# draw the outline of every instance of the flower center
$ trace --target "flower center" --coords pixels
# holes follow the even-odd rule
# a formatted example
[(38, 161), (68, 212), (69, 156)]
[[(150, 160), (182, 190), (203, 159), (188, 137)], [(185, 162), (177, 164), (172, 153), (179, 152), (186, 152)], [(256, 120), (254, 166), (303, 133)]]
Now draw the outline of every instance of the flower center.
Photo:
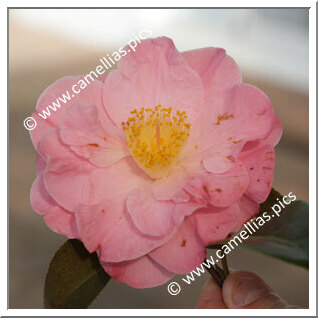
[(129, 113), (133, 114), (127, 121), (122, 123), (123, 128), (126, 136), (126, 142), (132, 155), (140, 168), (142, 168), (150, 177), (155, 179), (163, 177), (167, 175), (173, 163), (175, 162), (189, 135), (190, 127), (190, 123), (185, 122), (187, 117), (185, 111), (177, 111), (175, 116), (171, 116), (172, 108), (164, 108), (159, 105), (154, 108), (142, 108), (139, 110), (135, 109)]

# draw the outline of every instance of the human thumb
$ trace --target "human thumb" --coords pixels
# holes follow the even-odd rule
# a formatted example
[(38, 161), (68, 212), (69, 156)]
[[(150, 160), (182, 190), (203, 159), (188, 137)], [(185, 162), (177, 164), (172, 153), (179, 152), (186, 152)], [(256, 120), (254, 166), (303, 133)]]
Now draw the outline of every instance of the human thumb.
[(251, 272), (243, 271), (238, 271), (230, 274), (226, 279), (223, 285), (222, 291), (223, 299), (228, 308), (256, 309), (283, 308), (296, 308), (291, 306), (290, 306), (277, 294), (259, 277)]

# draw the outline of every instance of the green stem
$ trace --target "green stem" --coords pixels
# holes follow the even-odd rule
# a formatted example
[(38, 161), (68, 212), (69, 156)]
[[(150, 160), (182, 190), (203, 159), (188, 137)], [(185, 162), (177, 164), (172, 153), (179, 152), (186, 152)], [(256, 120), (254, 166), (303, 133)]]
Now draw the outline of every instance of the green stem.
[[(226, 255), (223, 255), (225, 256), (221, 259), (222, 263), (222, 268), (215, 264), (212, 266), (209, 267), (211, 268), (206, 267), (207, 270), (216, 281), (221, 288), (222, 288), (224, 282), (226, 278), (229, 274), (229, 271), (227, 263)], [(209, 261), (208, 263), (206, 259), (206, 263), (209, 264)]]
[(222, 259), (222, 267), (224, 274), (224, 279), (229, 275), (229, 271), (227, 263), (227, 259), (225, 254), (223, 254), (224, 256)]
[(216, 270), (216, 268), (212, 266), (210, 268), (206, 267), (207, 270), (210, 274), (216, 281), (219, 286), (222, 287), (224, 281), (222, 276), (218, 270)]

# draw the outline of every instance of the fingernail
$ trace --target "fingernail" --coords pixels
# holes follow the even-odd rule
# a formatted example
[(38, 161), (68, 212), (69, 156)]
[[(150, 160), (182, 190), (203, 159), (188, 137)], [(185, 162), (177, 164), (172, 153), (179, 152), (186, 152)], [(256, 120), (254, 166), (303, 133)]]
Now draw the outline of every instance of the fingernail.
[(244, 306), (249, 304), (266, 294), (267, 290), (261, 283), (261, 282), (256, 281), (253, 279), (245, 277), (242, 277), (235, 285), (233, 295), (232, 300), (233, 298), (233, 303), (238, 306)]

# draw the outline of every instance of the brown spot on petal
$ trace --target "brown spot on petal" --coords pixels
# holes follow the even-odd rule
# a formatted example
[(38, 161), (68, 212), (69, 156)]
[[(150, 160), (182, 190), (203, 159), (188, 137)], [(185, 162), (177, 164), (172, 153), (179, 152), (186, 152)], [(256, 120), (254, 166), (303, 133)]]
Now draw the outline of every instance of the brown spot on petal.
[(232, 162), (235, 162), (235, 160), (233, 156), (231, 155), (226, 156), (227, 159)]
[(230, 119), (234, 118), (233, 117), (233, 116), (234, 115), (225, 113), (222, 115), (218, 115), (217, 118), (217, 122), (213, 124), (218, 125), (220, 125), (220, 122), (223, 121)]
[(221, 192), (223, 191), (219, 188), (216, 188), (215, 191), (220, 193)]
[(234, 144), (241, 143), (241, 140), (237, 140), (235, 141), (231, 142)]
[(260, 179), (257, 179), (257, 182), (260, 182)]
[(186, 245), (186, 240), (183, 240), (181, 244), (181, 247), (185, 247)]
[(104, 214), (105, 214), (105, 210), (103, 209), (100, 211)]
[(95, 147), (99, 147), (99, 144), (95, 143), (90, 143), (86, 145), (89, 145), (87, 146)]
[(202, 187), (203, 189), (206, 193), (207, 194), (209, 194), (209, 191), (206, 185), (204, 184)]
[(109, 140), (105, 137), (103, 137), (103, 140), (105, 141)]
[(250, 167), (250, 170), (253, 170), (254, 168), (255, 167)]

